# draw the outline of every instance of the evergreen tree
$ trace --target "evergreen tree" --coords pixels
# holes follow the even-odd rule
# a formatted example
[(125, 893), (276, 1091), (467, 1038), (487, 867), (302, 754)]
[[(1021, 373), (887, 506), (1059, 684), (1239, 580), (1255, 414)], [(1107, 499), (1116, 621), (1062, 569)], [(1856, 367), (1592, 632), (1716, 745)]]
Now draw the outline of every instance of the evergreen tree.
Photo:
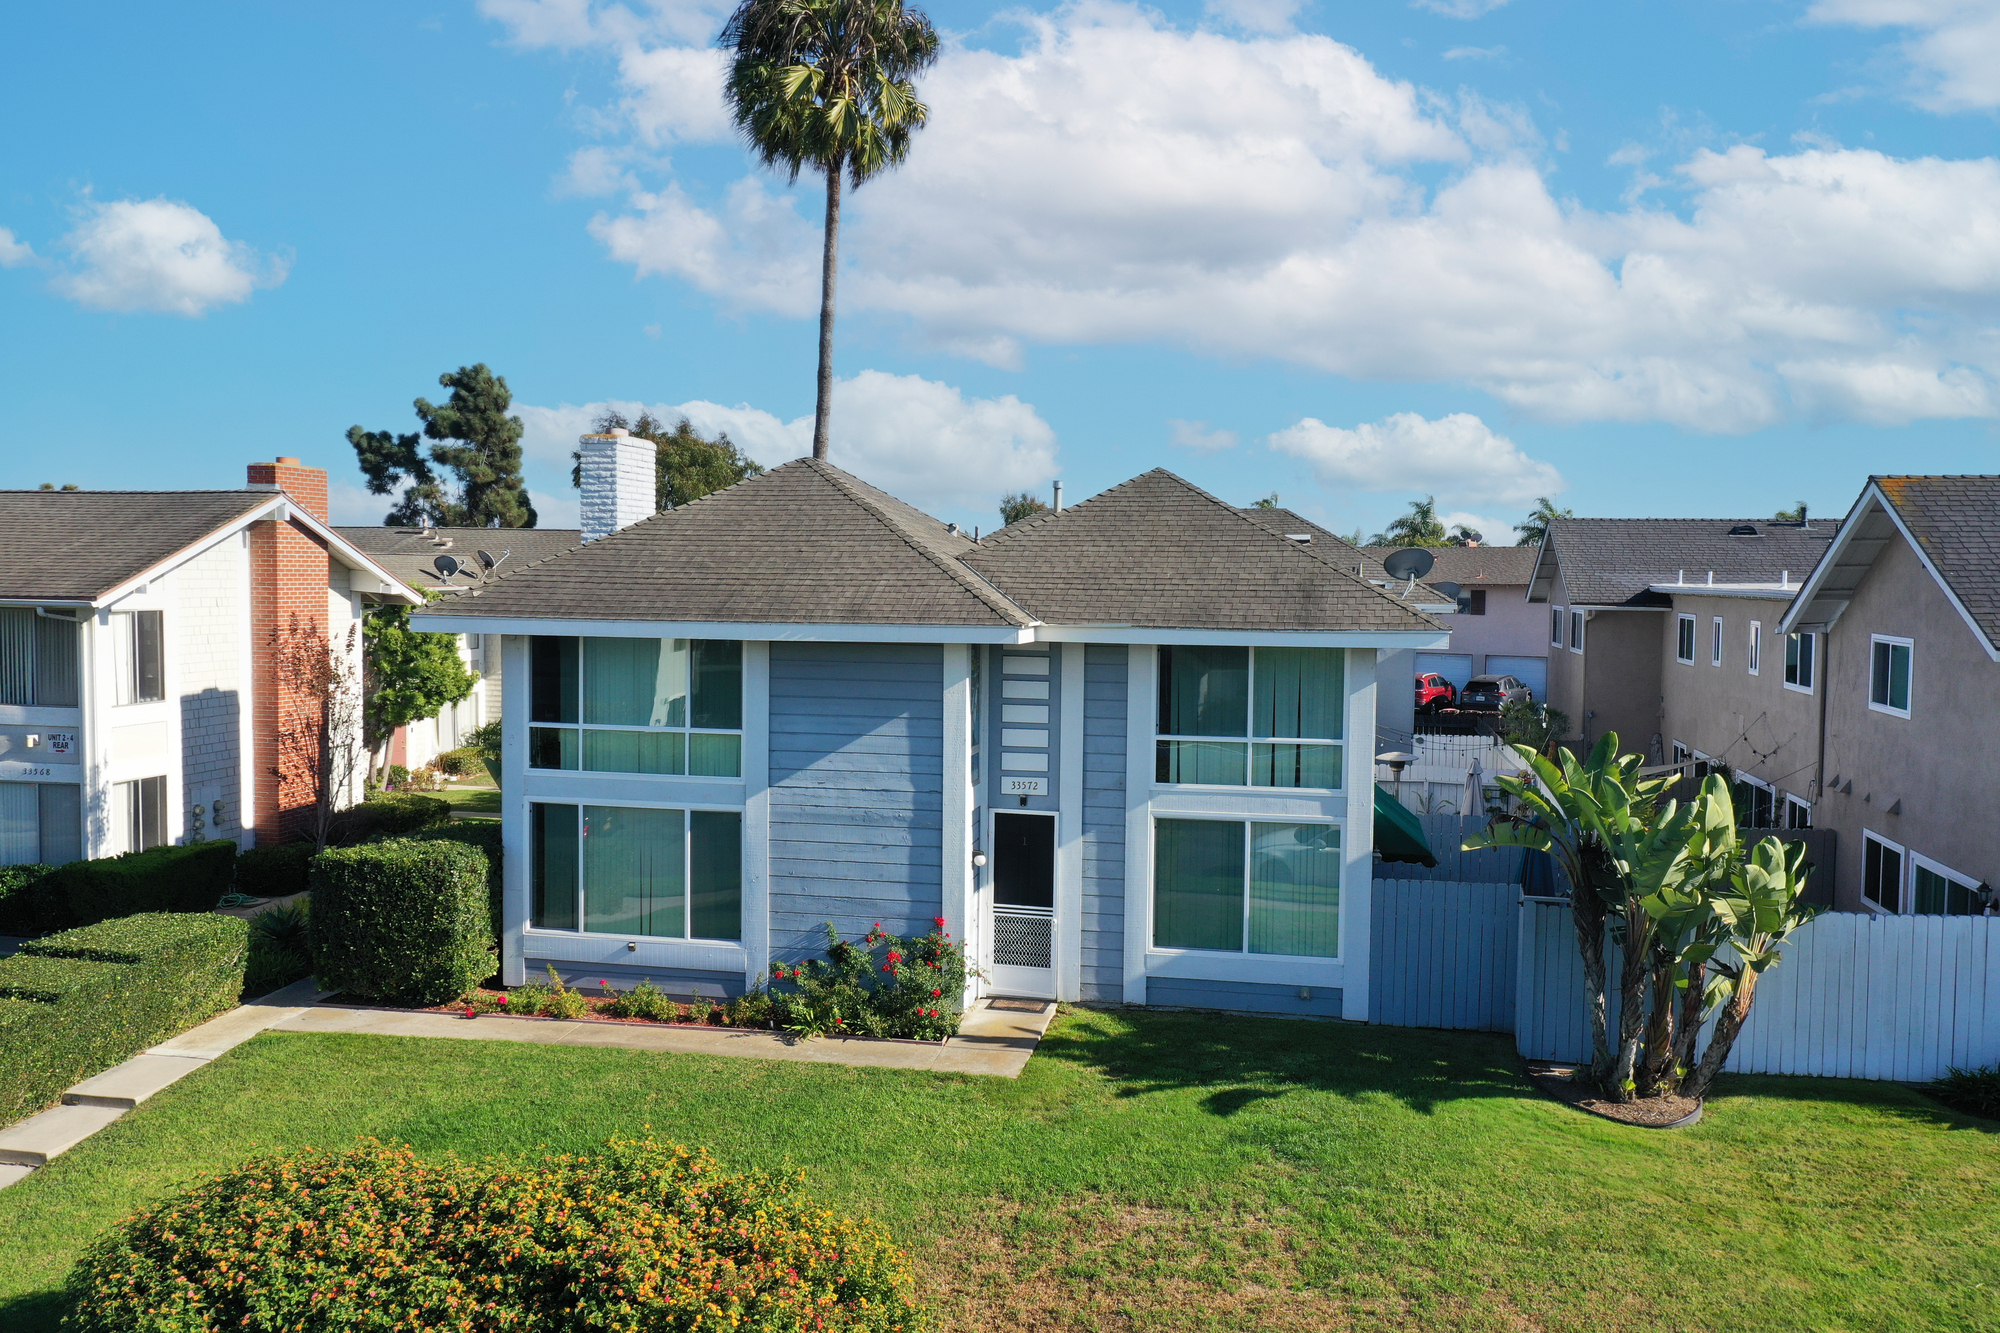
[(1035, 496), (1025, 492), (1017, 492), (1004, 495), (999, 503), (999, 510), (1004, 526), (1045, 510), (1047, 506)]
[[(723, 431), (713, 440), (704, 438), (684, 415), (672, 428), (643, 411), (635, 423), (613, 409), (597, 418), (592, 429), (602, 435), (616, 428), (626, 428), (630, 435), (650, 441), (656, 446), (656, 510), (675, 508), (764, 472), (764, 468), (741, 451)], [(581, 487), (580, 451), (573, 452), (572, 486)]]
[[(439, 376), (439, 384), (452, 392), (442, 407), (418, 397), (412, 406), (423, 424), (421, 433), (366, 432), (357, 424), (346, 433), (372, 494), (389, 495), (407, 481), (408, 489), (384, 520), (390, 525), (533, 527), (537, 521), (521, 475), (523, 422), (507, 413), (512, 397), (505, 380), (481, 363)], [(424, 437), (434, 441), (426, 457), (419, 447)], [(440, 473), (449, 473), (457, 487), (455, 491)]]

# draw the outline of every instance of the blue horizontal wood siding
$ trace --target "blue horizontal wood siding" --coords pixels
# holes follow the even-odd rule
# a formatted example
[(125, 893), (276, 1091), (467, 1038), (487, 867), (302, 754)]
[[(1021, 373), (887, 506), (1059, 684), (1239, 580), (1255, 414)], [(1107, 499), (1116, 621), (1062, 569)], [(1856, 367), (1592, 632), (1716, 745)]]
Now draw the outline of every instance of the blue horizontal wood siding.
[(566, 986), (594, 990), (602, 990), (602, 982), (609, 980), (614, 990), (628, 990), (647, 980), (671, 997), (683, 1001), (698, 997), (713, 1000), (731, 998), (745, 993), (745, 978), (742, 971), (718, 971), (672, 968), (644, 968), (617, 964), (583, 963), (530, 956), (525, 961), (527, 980), (532, 983), (546, 983), (548, 967), (552, 964)]
[(879, 921), (895, 934), (921, 934), (941, 913), (942, 781), (942, 649), (937, 645), (773, 643), (770, 650), (770, 915), (772, 956), (791, 961), (821, 952), (828, 920), (850, 939)]
[(1085, 650), (1082, 792), (1082, 898), (1080, 999), (1123, 1001), (1123, 969), (1127, 737), (1128, 653), (1124, 646), (1090, 645)]
[(1339, 1018), (1342, 1013), (1342, 989), (1321, 987), (1306, 988), (1271, 984), (1152, 977), (1148, 979), (1148, 1004), (1154, 1007), (1201, 1008), (1305, 1016)]

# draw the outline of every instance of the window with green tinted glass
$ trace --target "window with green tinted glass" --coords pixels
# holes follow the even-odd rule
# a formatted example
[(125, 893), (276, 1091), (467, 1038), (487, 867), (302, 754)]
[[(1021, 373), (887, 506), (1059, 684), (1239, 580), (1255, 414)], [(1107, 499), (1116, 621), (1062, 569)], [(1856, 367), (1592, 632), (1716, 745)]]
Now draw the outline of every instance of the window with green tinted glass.
[(1909, 640), (1876, 635), (1871, 637), (1871, 708), (1908, 717), (1910, 712), (1910, 689), (1913, 643)]
[(1160, 675), (1156, 780), (1162, 783), (1336, 789), (1341, 787), (1345, 703), (1343, 649), (1162, 646), (1158, 651)]
[(1155, 824), (1154, 946), (1282, 956), (1337, 957), (1339, 952), (1339, 901), (1341, 862), (1339, 828), (1326, 824), (1208, 819), (1156, 819)]
[(531, 854), (531, 925), (541, 929), (685, 939), (739, 940), (741, 931), (742, 813), (534, 802), (530, 808)]
[(738, 641), (595, 637), (578, 639), (538, 636), (531, 645), (530, 767), (625, 773), (727, 777), (741, 776), (742, 646)]

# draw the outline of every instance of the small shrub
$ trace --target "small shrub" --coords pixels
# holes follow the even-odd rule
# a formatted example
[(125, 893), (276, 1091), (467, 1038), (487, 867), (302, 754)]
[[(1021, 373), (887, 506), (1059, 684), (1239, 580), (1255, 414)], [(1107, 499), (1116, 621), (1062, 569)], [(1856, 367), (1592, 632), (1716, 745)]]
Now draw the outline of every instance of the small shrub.
[(249, 920), (252, 939), (260, 939), (275, 947), (310, 956), (310, 900), (304, 898), (262, 911)]
[(413, 1005), (434, 1005), (458, 999), (492, 973), (494, 940), (489, 924), (487, 864), (480, 850), (454, 841), (402, 839), (328, 850), (313, 861), (310, 940), (317, 973), (324, 985), (368, 998)]
[(248, 931), (243, 921), (210, 913), (155, 913), (104, 921), (23, 944), (20, 955), (0, 961), (0, 1123), (9, 1123), (53, 1101), (64, 1089), (236, 1004), (244, 987)]
[(537, 982), (528, 982), (511, 988), (507, 993), (507, 1003), (503, 1012), (525, 1016), (537, 1016), (551, 994), (550, 988)]
[(296, 842), (267, 847), (259, 847), (240, 854), (235, 861), (235, 884), (237, 892), (256, 898), (273, 898), (288, 897), (306, 891), (311, 860), (320, 850), (311, 842)]
[(545, 1329), (826, 1330), (830, 1333), (913, 1333), (928, 1326), (904, 1255), (879, 1224), (843, 1217), (798, 1194), (798, 1179), (724, 1174), (707, 1154), (646, 1139), (523, 1165), (511, 1160), (422, 1162), (408, 1147), (264, 1156), (196, 1184), (126, 1222), (93, 1245), (70, 1278), (67, 1333), (167, 1333), (195, 1329)]
[(456, 777), (483, 775), (484, 771), (479, 748), (475, 745), (468, 745), (441, 753), (437, 758), (436, 765), (443, 773)]
[(578, 991), (565, 985), (552, 963), (548, 967), (549, 985), (537, 1013), (559, 1019), (575, 1019), (583, 1017), (591, 1011), (590, 1002)]
[(2000, 1063), (1974, 1069), (1949, 1068), (1947, 1075), (1927, 1085), (1929, 1091), (1940, 1101), (1956, 1110), (1991, 1119), (2000, 1119)]
[(772, 1003), (769, 994), (762, 990), (755, 990), (730, 1000), (727, 1007), (727, 1021), (730, 1026), (745, 1028), (765, 1028), (770, 1026), (772, 1014)]
[(626, 991), (615, 995), (601, 1010), (609, 1016), (623, 1018), (636, 1018), (662, 1022), (678, 1022), (681, 1007), (651, 983), (649, 979)]
[(829, 922), (827, 958), (789, 966), (773, 963), (772, 980), (790, 988), (769, 992), (774, 1022), (804, 1036), (840, 1033), (940, 1041), (956, 1033), (962, 1014), (962, 998), (969, 969), (962, 944), (952, 941), (938, 917), (931, 932), (908, 940), (889, 934), (879, 923), (858, 943), (847, 943)]
[(329, 842), (339, 845), (356, 845), (377, 837), (403, 837), (448, 823), (451, 817), (449, 800), (412, 793), (393, 792), (377, 796), (341, 811), (333, 822)]
[(305, 953), (275, 945), (262, 937), (252, 934), (249, 939), (245, 974), (242, 989), (242, 998), (247, 1001), (256, 999), (311, 976), (313, 972), (311, 960)]
[(393, 788), (401, 788), (410, 779), (410, 771), (406, 766), (398, 764), (390, 764), (388, 771), (388, 783)]

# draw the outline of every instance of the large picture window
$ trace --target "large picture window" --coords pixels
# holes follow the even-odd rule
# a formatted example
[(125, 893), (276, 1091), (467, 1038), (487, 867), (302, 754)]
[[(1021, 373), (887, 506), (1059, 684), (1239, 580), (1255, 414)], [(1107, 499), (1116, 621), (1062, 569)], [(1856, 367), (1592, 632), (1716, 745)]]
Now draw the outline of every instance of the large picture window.
[(1333, 825), (1202, 819), (1160, 819), (1155, 821), (1154, 947), (1287, 956), (1334, 957), (1339, 953), (1340, 836)]
[(77, 707), (79, 703), (78, 682), (78, 623), (56, 616), (39, 614), (34, 607), (0, 608), (0, 704), (48, 707)]
[(531, 923), (535, 928), (682, 939), (739, 940), (741, 936), (742, 817), (740, 812), (535, 803), (530, 805), (531, 871)]
[(1344, 651), (1320, 649), (1171, 646), (1159, 648), (1160, 682), (1156, 779), (1164, 783), (1328, 789), (1340, 789), (1344, 706)]
[(731, 777), (741, 776), (742, 682), (741, 645), (738, 641), (634, 638), (578, 638), (537, 636), (531, 646), (531, 720), (528, 760), (530, 767), (625, 773)]

